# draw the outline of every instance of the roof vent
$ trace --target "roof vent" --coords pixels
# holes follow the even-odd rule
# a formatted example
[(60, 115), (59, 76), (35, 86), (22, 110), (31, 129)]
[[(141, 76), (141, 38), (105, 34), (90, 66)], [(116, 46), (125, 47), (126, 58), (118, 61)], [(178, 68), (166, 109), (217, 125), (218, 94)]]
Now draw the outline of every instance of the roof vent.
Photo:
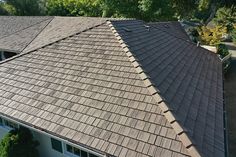
[(145, 28), (149, 31), (150, 31), (150, 26), (146, 25), (144, 25)]
[(123, 27), (123, 31), (124, 30), (127, 32), (131, 32), (133, 31), (126, 27)]

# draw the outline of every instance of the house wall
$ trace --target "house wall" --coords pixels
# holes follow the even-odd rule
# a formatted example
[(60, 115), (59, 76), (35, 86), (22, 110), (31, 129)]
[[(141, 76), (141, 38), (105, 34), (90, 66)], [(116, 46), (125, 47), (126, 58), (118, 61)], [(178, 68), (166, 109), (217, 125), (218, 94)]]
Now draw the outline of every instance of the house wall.
[[(32, 131), (33, 134), (35, 139), (38, 141), (39, 141), (40, 145), (38, 147), (39, 152), (40, 156), (41, 157), (65, 157), (65, 155), (63, 155), (63, 153), (58, 152), (52, 149), (51, 142), (51, 138), (49, 136), (45, 135), (42, 134), (34, 131)], [(5, 135), (9, 132), (9, 129), (7, 129), (3, 127), (0, 126), (0, 140), (2, 140)]]
[(36, 132), (32, 131), (33, 134), (35, 139), (39, 141), (40, 145), (39, 144), (38, 148), (40, 155), (40, 157), (64, 157), (66, 156), (62, 153), (58, 152), (53, 149), (52, 150), (51, 142), (51, 138), (49, 136)]
[[(66, 149), (66, 144), (67, 144), (74, 148), (77, 148), (84, 151), (88, 153), (88, 156), (93, 156), (102, 157), (105, 155), (97, 154), (97, 153), (92, 151), (85, 148), (82, 148), (77, 145), (74, 144), (52, 136), (52, 137), (48, 134), (47, 133), (43, 133), (40, 131), (36, 130), (33, 128), (29, 128), (31, 131), (35, 140), (37, 140), (40, 144), (37, 149), (38, 149), (40, 156), (41, 157), (79, 157), (76, 155), (74, 155), (74, 152), (67, 152)], [(21, 124), (19, 124), (13, 120), (9, 120), (5, 118), (0, 117), (1, 121), (0, 126), (0, 141), (11, 129), (15, 128), (19, 128), (20, 126), (21, 125), (25, 127), (29, 127)], [(51, 138), (53, 138), (53, 144), (54, 150), (52, 147)], [(60, 141), (61, 143), (61, 148), (60, 145)]]
[(5, 128), (0, 126), (0, 141), (9, 131), (9, 130)]
[[(62, 153), (58, 152), (52, 149), (51, 142), (51, 138), (49, 136), (33, 131), (32, 132), (32, 133), (34, 137), (34, 139), (35, 139), (41, 144), (36, 148), (38, 148), (40, 155), (40, 157), (67, 157)], [(9, 131), (10, 130), (0, 126), (0, 140), (3, 139), (3, 138)]]

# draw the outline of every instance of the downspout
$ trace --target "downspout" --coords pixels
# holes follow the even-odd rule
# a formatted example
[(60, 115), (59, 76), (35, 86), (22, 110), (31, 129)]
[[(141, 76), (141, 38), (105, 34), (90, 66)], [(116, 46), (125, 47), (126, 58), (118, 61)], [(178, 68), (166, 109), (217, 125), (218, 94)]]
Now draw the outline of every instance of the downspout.
[(11, 121), (15, 123), (25, 127), (36, 132), (43, 134), (50, 137), (58, 140), (69, 144), (75, 147), (78, 147), (87, 152), (91, 152), (91, 153), (100, 157), (107, 157), (107, 155), (104, 155), (103, 153), (103, 155), (96, 152), (92, 150), (91, 150), (79, 145), (77, 145), (71, 142), (66, 140), (53, 135), (43, 131), (35, 128), (31, 126), (25, 124), (17, 121), (11, 118), (5, 116), (1, 114), (0, 116), (7, 120)]

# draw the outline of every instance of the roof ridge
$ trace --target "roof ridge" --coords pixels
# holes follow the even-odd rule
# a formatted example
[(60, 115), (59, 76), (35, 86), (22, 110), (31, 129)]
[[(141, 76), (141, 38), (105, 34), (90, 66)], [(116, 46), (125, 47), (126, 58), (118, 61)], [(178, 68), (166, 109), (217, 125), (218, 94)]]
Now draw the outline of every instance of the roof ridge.
[(0, 40), (6, 37), (8, 37), (15, 34), (16, 33), (20, 32), (34, 26), (48, 20), (51, 18), (51, 21), (49, 23), (55, 18), (53, 17), (48, 17), (48, 18), (35, 23), (36, 24), (33, 24), (24, 28), (17, 31), (15, 31), (15, 32), (5, 36), (1, 37)]
[(99, 26), (104, 25), (102, 24), (107, 23), (105, 22), (107, 21), (103, 22), (97, 25), (95, 25), (82, 31), (72, 34), (74, 35), (70, 35), (68, 36), (63, 38), (56, 41), (42, 46), (36, 49), (29, 51), (20, 53), (10, 58), (0, 61), (0, 65), (4, 63), (8, 62), (15, 59), (16, 58), (18, 58), (25, 55), (38, 50), (42, 48), (46, 47), (55, 43), (66, 39), (75, 35), (80, 34), (80, 33), (85, 32)]
[(198, 150), (196, 149), (195, 144), (194, 144), (192, 139), (187, 135), (187, 131), (181, 126), (172, 110), (161, 95), (160, 91), (156, 89), (156, 88), (150, 80), (149, 78), (150, 78), (145, 72), (135, 58), (132, 53), (129, 49), (125, 42), (124, 42), (122, 38), (116, 30), (111, 21), (107, 21), (107, 24), (110, 28), (121, 45), (121, 46), (125, 52), (136, 71), (140, 77), (143, 81), (148, 90), (152, 96), (156, 101), (158, 106), (159, 106), (167, 120), (169, 122), (173, 129), (175, 131), (179, 138), (182, 143), (192, 157), (199, 157), (201, 156)]

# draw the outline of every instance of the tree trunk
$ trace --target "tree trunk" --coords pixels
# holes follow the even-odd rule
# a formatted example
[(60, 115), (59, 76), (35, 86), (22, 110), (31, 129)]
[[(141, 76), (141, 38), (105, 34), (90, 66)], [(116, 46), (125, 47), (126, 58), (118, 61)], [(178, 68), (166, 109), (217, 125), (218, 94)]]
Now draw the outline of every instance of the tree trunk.
[(214, 1), (211, 5), (211, 8), (210, 6), (211, 13), (207, 20), (205, 21), (205, 25), (206, 25), (213, 19), (215, 15), (217, 10), (215, 2)]

